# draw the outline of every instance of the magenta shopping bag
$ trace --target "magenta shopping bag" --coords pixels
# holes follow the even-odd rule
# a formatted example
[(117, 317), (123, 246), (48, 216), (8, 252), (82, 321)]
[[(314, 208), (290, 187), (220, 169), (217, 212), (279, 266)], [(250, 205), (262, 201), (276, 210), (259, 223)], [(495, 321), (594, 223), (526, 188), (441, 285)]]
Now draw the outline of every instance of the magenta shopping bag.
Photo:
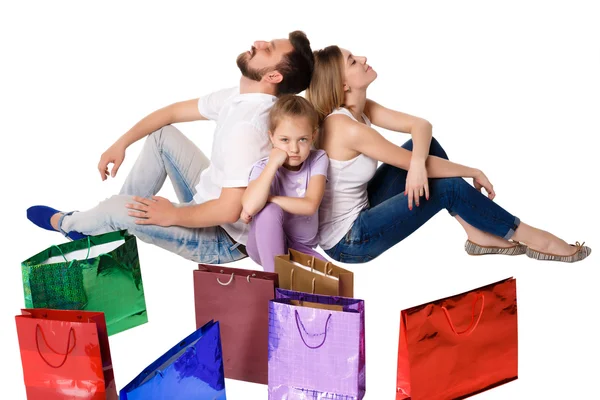
[(310, 294), (280, 289), (276, 289), (276, 298), (269, 303), (269, 347), (268, 382), (269, 400), (318, 400), (325, 399), (348, 400), (361, 400), (365, 393), (365, 344), (364, 301), (358, 299)]

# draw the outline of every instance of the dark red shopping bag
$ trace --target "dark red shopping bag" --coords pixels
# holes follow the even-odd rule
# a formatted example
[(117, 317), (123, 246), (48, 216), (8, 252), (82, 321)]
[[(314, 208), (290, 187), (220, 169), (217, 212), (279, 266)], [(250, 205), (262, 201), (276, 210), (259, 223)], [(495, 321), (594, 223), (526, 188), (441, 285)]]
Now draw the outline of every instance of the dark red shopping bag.
[(438, 400), (461, 399), (516, 379), (518, 375), (518, 342), (517, 319), (516, 279), (510, 278), (468, 292), (405, 310), (401, 314), (396, 400)]
[(117, 395), (104, 314), (99, 312), (53, 310), (49, 309), (21, 309), (22, 314), (15, 317), (27, 396), (28, 400), (103, 399), (118, 399)]
[(278, 286), (278, 275), (274, 273), (207, 265), (199, 265), (199, 269), (194, 271), (194, 288), (196, 321), (197, 329), (212, 320), (219, 321), (222, 346), (225, 377), (233, 379), (264, 384), (268, 384), (268, 341), (269, 319), (269, 301), (275, 298), (275, 290)]

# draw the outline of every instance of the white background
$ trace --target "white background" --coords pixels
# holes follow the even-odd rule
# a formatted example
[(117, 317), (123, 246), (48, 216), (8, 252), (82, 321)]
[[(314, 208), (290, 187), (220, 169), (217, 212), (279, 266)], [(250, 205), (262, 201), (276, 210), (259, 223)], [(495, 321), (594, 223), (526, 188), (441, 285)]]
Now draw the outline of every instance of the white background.
[[(511, 276), (517, 277), (519, 313), (519, 380), (476, 396), (481, 399), (533, 398), (540, 399), (596, 399), (600, 352), (597, 327), (598, 244), (598, 170), (600, 30), (592, 3), (504, 1), (491, 4), (480, 2), (332, 2), (268, 2), (255, 0), (239, 4), (224, 2), (96, 2), (38, 2), (0, 7), (0, 80), (3, 171), (2, 218), (1, 340), (3, 397), (14, 399), (26, 398), (14, 319), (24, 305), (20, 268), (21, 261), (65, 238), (37, 228), (25, 219), (25, 208), (39, 203), (63, 210), (85, 210), (118, 191), (142, 146), (141, 141), (129, 148), (118, 177), (102, 183), (96, 168), (101, 153), (141, 118), (162, 106), (237, 84), (239, 75), (234, 59), (257, 39), (285, 38), (290, 30), (305, 30), (315, 50), (334, 43), (366, 57), (379, 75), (367, 94), (383, 105), (428, 119), (451, 159), (484, 170), (495, 186), (498, 203), (529, 224), (555, 233), (571, 243), (585, 241), (596, 251), (587, 261), (573, 264), (542, 262), (521, 257), (468, 257), (463, 249), (465, 234), (448, 213), (442, 212), (407, 239), (370, 264), (348, 266), (355, 274), (355, 296), (366, 300), (367, 338), (367, 400), (394, 399), (400, 310), (471, 289)], [(150, 323), (109, 338), (118, 389), (122, 388), (145, 367), (195, 328), (192, 274), (196, 264), (138, 241)], [(214, 122), (193, 122), (177, 126), (205, 152), (210, 152)], [(266, 399), (268, 387), (226, 380), (227, 399)], [(409, 139), (409, 135), (381, 132), (398, 145)], [(175, 200), (174, 192), (168, 183), (160, 194)], [(238, 268), (254, 268), (250, 259), (235, 264)]]

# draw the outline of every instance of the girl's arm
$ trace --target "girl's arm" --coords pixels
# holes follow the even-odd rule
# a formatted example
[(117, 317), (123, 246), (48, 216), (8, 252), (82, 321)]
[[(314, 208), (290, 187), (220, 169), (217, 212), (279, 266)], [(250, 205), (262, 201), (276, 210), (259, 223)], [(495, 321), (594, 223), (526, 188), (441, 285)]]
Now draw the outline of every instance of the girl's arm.
[(323, 175), (312, 175), (310, 179), (307, 190), (303, 198), (299, 198), (283, 196), (273, 196), (269, 198), (269, 201), (278, 205), (285, 211), (294, 214), (308, 216), (314, 215), (317, 211), (321, 203), (324, 194), (326, 183), (326, 177)]
[(242, 207), (244, 212), (250, 216), (256, 215), (265, 205), (270, 194), (271, 185), (278, 169), (283, 165), (287, 158), (287, 153), (282, 150), (274, 148), (270, 154), (268, 162), (258, 178), (254, 180), (250, 181), (242, 197)]

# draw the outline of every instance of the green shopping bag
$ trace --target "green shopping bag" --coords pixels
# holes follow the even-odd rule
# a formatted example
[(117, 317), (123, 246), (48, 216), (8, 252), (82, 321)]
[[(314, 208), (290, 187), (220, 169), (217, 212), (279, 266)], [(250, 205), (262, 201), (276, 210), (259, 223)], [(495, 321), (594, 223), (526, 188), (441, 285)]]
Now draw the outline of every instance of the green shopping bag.
[(45, 308), (67, 310), (81, 310), (101, 312), (105, 314), (108, 334), (112, 335), (148, 322), (141, 272), (137, 248), (136, 237), (122, 230), (52, 246), (21, 263), (25, 304), (25, 308)]

